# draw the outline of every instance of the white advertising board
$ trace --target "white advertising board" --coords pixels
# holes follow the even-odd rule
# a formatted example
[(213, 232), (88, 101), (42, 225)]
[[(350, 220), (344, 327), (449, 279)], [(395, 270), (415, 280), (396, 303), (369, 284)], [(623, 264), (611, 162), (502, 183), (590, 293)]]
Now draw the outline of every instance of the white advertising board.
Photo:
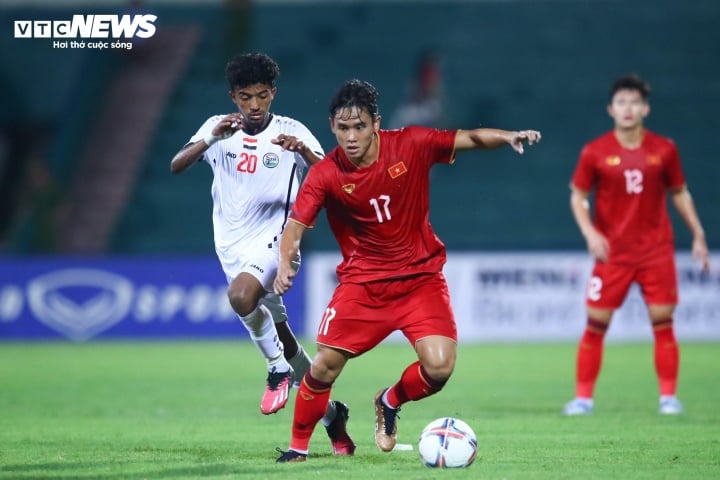
[[(578, 341), (586, 324), (585, 291), (592, 265), (589, 255), (584, 252), (492, 252), (488, 253), (449, 253), (444, 272), (448, 281), (461, 342), (525, 342)], [(711, 260), (712, 271), (708, 274), (701, 274), (699, 265), (686, 253), (679, 253), (677, 257), (680, 303), (674, 316), (677, 337), (681, 340), (720, 340), (720, 255), (713, 254)], [(305, 335), (313, 339), (319, 322), (336, 285), (335, 268), (341, 258), (336, 253), (316, 253), (303, 258), (307, 284)], [(645, 305), (637, 287), (633, 285), (625, 303), (616, 313), (608, 335), (608, 341), (649, 341), (652, 337)], [(388, 339), (405, 341), (403, 336), (397, 334)]]

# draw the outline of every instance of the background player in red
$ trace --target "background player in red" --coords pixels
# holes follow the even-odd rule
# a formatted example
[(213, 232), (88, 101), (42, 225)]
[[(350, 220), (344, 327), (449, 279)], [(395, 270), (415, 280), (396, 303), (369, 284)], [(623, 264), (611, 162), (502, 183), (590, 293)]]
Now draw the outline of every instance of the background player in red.
[[(593, 411), (593, 390), (601, 368), (604, 336), (610, 324), (614, 310), (621, 306), (632, 283), (638, 282), (647, 305), (655, 341), (654, 357), (660, 392), (659, 413), (664, 414), (680, 414), (684, 409), (676, 397), (679, 360), (678, 346), (673, 329), (673, 313), (678, 300), (673, 234), (666, 206), (666, 191), (693, 235), (692, 256), (701, 262), (704, 270), (709, 270), (709, 257), (703, 229), (685, 182), (677, 149), (673, 142), (644, 128), (643, 122), (650, 110), (648, 99), (650, 89), (648, 84), (634, 74), (616, 79), (611, 87), (608, 113), (614, 121), (614, 129), (589, 143), (583, 149), (571, 182), (571, 209), (589, 250), (596, 261), (587, 289), (587, 327), (580, 342), (577, 359), (576, 397), (564, 407), (564, 415), (584, 415)], [(595, 188), (594, 223), (590, 218), (588, 195)]]
[(398, 130), (381, 130), (376, 89), (366, 81), (352, 80), (345, 83), (330, 103), (330, 125), (339, 145), (311, 169), (302, 187), (281, 238), (279, 267), (274, 286), (276, 293), (283, 294), (291, 287), (295, 273), (289, 261), (296, 255), (305, 230), (313, 225), (321, 209), (326, 208), (330, 226), (343, 254), (343, 260), (336, 270), (339, 283), (321, 321), (317, 337), (318, 351), (302, 382), (296, 399), (290, 447), (277, 462), (296, 462), (306, 460), (312, 431), (324, 413), (332, 385), (349, 359), (372, 349), (393, 331), (401, 330), (417, 352), (418, 360), (406, 368), (396, 385), (381, 390), (375, 397), (376, 419), (375, 442), (382, 451), (391, 451), (396, 444), (396, 416), (402, 404), (424, 398), (440, 391), (450, 376), (455, 366), (457, 333), (446, 282), (442, 272), (446, 257), (445, 247), (433, 231), (429, 221), (429, 171), (435, 163), (453, 163), (456, 152), (473, 149), (491, 149), (509, 145), (519, 153), (523, 153), (523, 141), (532, 144), (540, 141), (540, 132), (530, 130), (517, 132), (484, 128), (454, 131), (415, 127)]

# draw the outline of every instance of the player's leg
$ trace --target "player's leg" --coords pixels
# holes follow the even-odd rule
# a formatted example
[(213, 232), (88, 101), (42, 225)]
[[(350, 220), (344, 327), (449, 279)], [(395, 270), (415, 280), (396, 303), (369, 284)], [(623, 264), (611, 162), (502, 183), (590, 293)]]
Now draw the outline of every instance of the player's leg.
[(659, 403), (659, 413), (669, 415), (679, 414), (684, 412), (682, 404), (676, 396), (679, 368), (679, 347), (674, 333), (673, 320), (674, 305), (648, 305), (654, 338), (654, 361), (659, 387), (660, 396)]
[(604, 347), (604, 339), (612, 318), (614, 310), (593, 308), (588, 307), (586, 326), (578, 347), (576, 359), (576, 374), (575, 397), (564, 406), (563, 414), (568, 416), (581, 415), (592, 413), (593, 407), (593, 393), (601, 369)]
[(569, 416), (592, 414), (594, 389), (601, 370), (604, 347), (604, 339), (612, 319), (614, 311), (622, 304), (632, 282), (634, 273), (633, 269), (597, 262), (589, 281), (586, 294), (587, 314), (586, 326), (578, 346), (576, 361), (576, 375), (575, 398), (564, 406), (563, 414)]
[[(300, 380), (302, 379), (309, 368), (312, 360), (303, 348), (295, 336), (289, 324), (287, 310), (281, 297), (273, 293), (272, 285), (266, 285), (267, 294), (261, 299), (261, 303), (265, 304), (272, 313), (278, 335), (280, 340), (284, 346), (284, 355), (292, 367), (295, 373), (295, 378), (294, 387), (298, 389)], [(278, 257), (277, 246), (275, 245), (264, 254), (269, 256), (267, 263), (267, 272), (273, 281), (277, 271), (277, 261)], [(291, 262), (291, 266), (298, 272), (301, 264), (301, 257), (299, 252), (295, 259)]]
[[(325, 311), (319, 327), (317, 337), (318, 351), (310, 368), (303, 378), (296, 399), (290, 450), (279, 457), (278, 462), (301, 461), (305, 459), (310, 437), (317, 422), (326, 414), (324, 423), (332, 442), (334, 453), (338, 454), (354, 452), (355, 446), (345, 430), (347, 414), (341, 406), (338, 411), (338, 403), (328, 404), (332, 385), (349, 358), (359, 355), (373, 348), (391, 332), (393, 327), (387, 322), (377, 320), (377, 309), (373, 307), (374, 295), (368, 293), (365, 285), (351, 284), (340, 284), (336, 289)], [(331, 424), (339, 418), (342, 422), (341, 431), (335, 431)], [(337, 412), (335, 418), (331, 418), (333, 406)]]
[(337, 400), (330, 400), (327, 410), (321, 420), (325, 428), (332, 445), (332, 450), (334, 455), (353, 455), (356, 447), (353, 441), (347, 432), (347, 423), (349, 420), (349, 408), (347, 404)]
[(457, 334), (456, 325), (450, 303), (450, 297), (446, 282), (442, 274), (420, 276), (400, 282), (390, 282), (387, 288), (391, 293), (393, 288), (406, 293), (400, 308), (387, 309), (388, 315), (395, 318), (396, 325), (414, 346), (418, 359), (404, 370), (398, 382), (386, 389), (379, 391), (375, 398), (376, 418), (376, 427), (375, 438), (377, 446), (384, 451), (390, 451), (395, 447), (397, 436), (397, 414), (404, 403), (419, 400), (439, 392), (448, 380), (455, 366)]
[(301, 380), (310, 366), (312, 360), (297, 339), (289, 324), (287, 310), (281, 297), (273, 293), (267, 293), (260, 301), (261, 304), (266, 306), (271, 312), (279, 338), (284, 347), (284, 356), (295, 372), (295, 378), (294, 387), (298, 388)]
[[(319, 345), (317, 353), (310, 368), (303, 378), (296, 399), (292, 427), (292, 435), (288, 452), (284, 452), (277, 462), (302, 461), (306, 458), (309, 451), (309, 443), (316, 424), (325, 416), (328, 409), (332, 385), (348, 360), (350, 353), (340, 350)], [(351, 448), (354, 452), (354, 443)]]
[(679, 414), (683, 412), (683, 406), (676, 396), (679, 367), (679, 347), (674, 333), (673, 316), (678, 299), (677, 290), (677, 276), (673, 256), (669, 256), (661, 262), (656, 263), (649, 267), (641, 269), (638, 274), (638, 280), (645, 300), (648, 305), (648, 310), (654, 337), (654, 362), (658, 380), (660, 397), (659, 404), (659, 413), (669, 415)]
[[(269, 293), (259, 301), (271, 311), (279, 337), (285, 348), (285, 356), (295, 373), (294, 387), (299, 388), (302, 380), (310, 367), (312, 360), (295, 337), (289, 325), (286, 308), (281, 298), (273, 293)], [(347, 433), (346, 426), (349, 419), (349, 408), (345, 403), (335, 400), (330, 400), (324, 415), (321, 420), (331, 441), (334, 455), (353, 455), (355, 446)], [(294, 348), (294, 352), (288, 352), (288, 346)]]
[(376, 445), (383, 451), (392, 451), (397, 441), (397, 420), (401, 405), (410, 401), (417, 401), (437, 393), (443, 388), (450, 376), (454, 367), (456, 355), (456, 341), (448, 337), (435, 335), (423, 338), (416, 343), (416, 350), (419, 360), (408, 366), (403, 372), (398, 382), (388, 388), (378, 392), (374, 400), (376, 412), (376, 422), (375, 437)]
[(263, 305), (259, 305), (259, 300), (266, 293), (259, 280), (248, 272), (242, 272), (233, 279), (228, 289), (228, 296), (231, 306), (241, 319), (250, 334), (250, 338), (267, 361), (268, 373), (265, 392), (261, 401), (261, 410), (264, 415), (274, 413), (284, 407), (287, 402), (289, 388), (293, 381), (293, 370), (284, 357), (283, 345), (279, 340), (271, 312)]

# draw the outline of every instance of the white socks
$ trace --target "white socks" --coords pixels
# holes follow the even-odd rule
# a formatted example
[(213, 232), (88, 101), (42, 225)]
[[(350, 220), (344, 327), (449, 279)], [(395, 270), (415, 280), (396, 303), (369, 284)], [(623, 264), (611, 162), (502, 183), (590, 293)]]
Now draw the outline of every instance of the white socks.
[(272, 316), (269, 311), (265, 306), (261, 305), (248, 315), (241, 318), (249, 333), (252, 340), (267, 361), (269, 372), (274, 366), (278, 372), (284, 372), (290, 370), (290, 365), (285, 359), (283, 353), (283, 346), (279, 339)]

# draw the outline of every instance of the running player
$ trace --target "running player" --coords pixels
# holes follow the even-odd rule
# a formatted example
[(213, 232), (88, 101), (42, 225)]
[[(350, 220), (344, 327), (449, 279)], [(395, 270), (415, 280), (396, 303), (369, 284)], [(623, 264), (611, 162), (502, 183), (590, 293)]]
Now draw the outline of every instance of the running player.
[(398, 411), (404, 403), (419, 400), (439, 392), (448, 380), (455, 366), (457, 331), (446, 282), (442, 272), (446, 257), (445, 247), (435, 234), (429, 222), (429, 171), (437, 163), (453, 164), (456, 152), (473, 149), (491, 149), (509, 145), (519, 153), (523, 153), (523, 141), (532, 144), (540, 140), (540, 132), (530, 130), (517, 132), (489, 129), (449, 131), (417, 126), (396, 130), (381, 130), (376, 89), (366, 81), (352, 80), (343, 85), (330, 103), (330, 125), (339, 145), (310, 170), (281, 238), (278, 273), (274, 283), (276, 293), (283, 294), (291, 287), (295, 272), (291, 265), (306, 229), (313, 226), (321, 209), (326, 207), (329, 223), (344, 257), (337, 269), (339, 284), (326, 310), (317, 335), (318, 352), (303, 379), (296, 399), (290, 446), (276, 461), (281, 462), (306, 461), (311, 433), (322, 416), (333, 384), (348, 360), (369, 351), (395, 330), (401, 330), (415, 350), (419, 359), (407, 367), (396, 384), (380, 390), (374, 398), (376, 415), (375, 442), (381, 451), (391, 451), (396, 444)]
[[(278, 263), (278, 241), (295, 198), (306, 165), (316, 163), (324, 154), (318, 141), (302, 123), (291, 118), (270, 113), (270, 106), (277, 92), (276, 83), (279, 72), (278, 64), (264, 53), (238, 55), (227, 63), (226, 74), (230, 88), (229, 95), (239, 112), (210, 117), (171, 161), (171, 172), (180, 173), (201, 159), (211, 167), (214, 175), (212, 187), (214, 237), (216, 252), (229, 283), (228, 296), (231, 305), (249, 331), (250, 337), (267, 361), (268, 371), (267, 384), (260, 406), (262, 414), (272, 414), (285, 407), (295, 374), (299, 382), (309, 366), (311, 360), (290, 330), (286, 309), (281, 298), (271, 290)], [(324, 418), (336, 454), (351, 454), (355, 447), (344, 432), (349, 410), (340, 402), (330, 401)], [(293, 258), (293, 268), (299, 268), (299, 252)]]

